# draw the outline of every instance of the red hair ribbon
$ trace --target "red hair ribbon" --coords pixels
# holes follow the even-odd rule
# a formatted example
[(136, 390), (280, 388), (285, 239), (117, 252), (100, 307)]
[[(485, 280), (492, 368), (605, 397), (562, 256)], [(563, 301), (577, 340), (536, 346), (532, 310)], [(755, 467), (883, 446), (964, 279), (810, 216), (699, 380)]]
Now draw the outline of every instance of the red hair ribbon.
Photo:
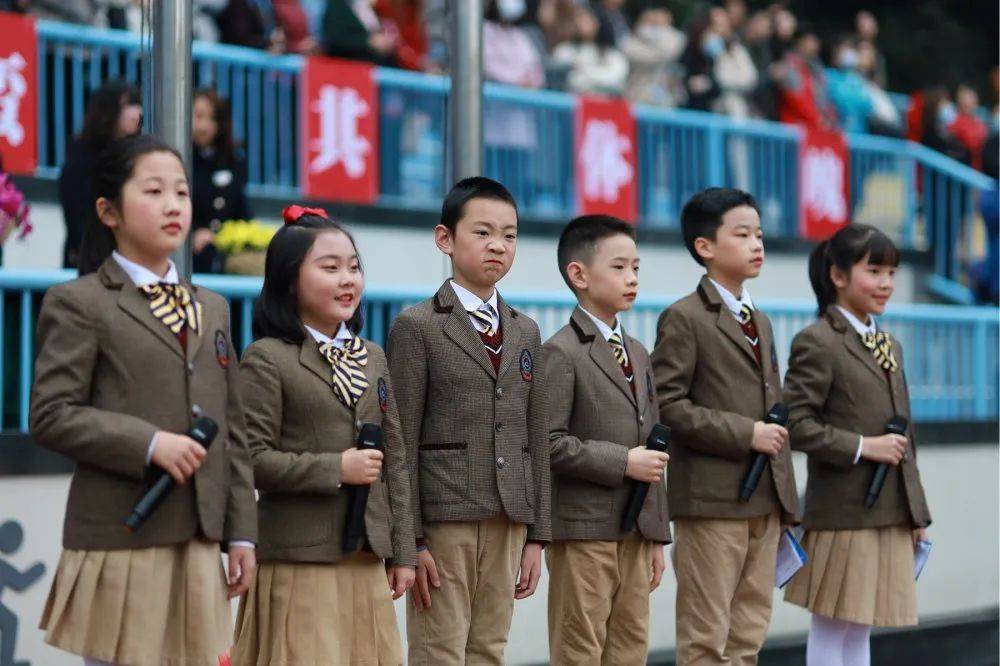
[(282, 214), (285, 225), (296, 223), (303, 215), (314, 215), (326, 218), (330, 217), (323, 208), (316, 208), (304, 207), (297, 205), (291, 205), (284, 208)]

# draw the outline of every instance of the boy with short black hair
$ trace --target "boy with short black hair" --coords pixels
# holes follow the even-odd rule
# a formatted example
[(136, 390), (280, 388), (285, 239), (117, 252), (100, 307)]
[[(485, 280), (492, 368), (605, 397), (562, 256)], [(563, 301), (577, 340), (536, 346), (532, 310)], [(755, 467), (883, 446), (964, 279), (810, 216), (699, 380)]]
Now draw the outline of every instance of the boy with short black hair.
[[(782, 525), (793, 523), (799, 510), (786, 429), (762, 421), (769, 408), (782, 400), (779, 370), (771, 325), (767, 317), (753, 304), (744, 282), (758, 276), (764, 257), (759, 211), (753, 196), (736, 189), (711, 188), (693, 196), (683, 208), (681, 222), (684, 241), (693, 258), (707, 269), (695, 292), (672, 304), (660, 317), (652, 360), (662, 422), (672, 428), (671, 458), (667, 486), (674, 531), (673, 561), (678, 585), (676, 608), (678, 664), (755, 664), (769, 624), (775, 575), (776, 554)], [(771, 457), (755, 491), (747, 502), (739, 501), (740, 486), (757, 452)]]
[(402, 312), (393, 323), (387, 349), (410, 466), (412, 503), (419, 561), (416, 583), (407, 606), (408, 664), (502, 664), (515, 599), (528, 598), (535, 590), (540, 574), (542, 545), (550, 540), (549, 450), (538, 326), (531, 319), (507, 306), (494, 286), (509, 271), (515, 254), (518, 220), (516, 202), (503, 185), (487, 178), (473, 177), (458, 182), (444, 199), (440, 223), (434, 228), (437, 247), (451, 258), (454, 277), (446, 281), (433, 297)]
[[(647, 663), (649, 595), (659, 584), (664, 567), (662, 545), (670, 541), (666, 493), (661, 482), (668, 455), (643, 447), (659, 415), (649, 359), (640, 342), (625, 334), (618, 316), (631, 308), (638, 289), (639, 259), (632, 226), (619, 219), (603, 215), (588, 215), (572, 220), (561, 234), (557, 251), (560, 271), (579, 302), (568, 323), (543, 345), (549, 406), (552, 482), (553, 542), (545, 553), (550, 575), (548, 608), (550, 660), (555, 665), (602, 664), (626, 665)], [(635, 482), (651, 484), (634, 530), (623, 531), (622, 518)]]

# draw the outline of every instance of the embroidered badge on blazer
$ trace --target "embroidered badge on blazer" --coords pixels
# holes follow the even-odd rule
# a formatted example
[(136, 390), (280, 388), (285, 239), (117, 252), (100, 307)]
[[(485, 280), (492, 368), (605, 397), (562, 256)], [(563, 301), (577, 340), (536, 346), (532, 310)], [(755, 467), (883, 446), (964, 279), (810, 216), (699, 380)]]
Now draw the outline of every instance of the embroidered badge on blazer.
[(215, 333), (215, 348), (217, 361), (222, 368), (228, 368), (229, 363), (228, 348), (226, 337), (222, 330), (217, 330)]
[(388, 390), (384, 378), (380, 377), (377, 383), (377, 392), (379, 407), (383, 414), (387, 412), (388, 406)]
[(527, 382), (532, 381), (533, 373), (533, 364), (532, 357), (528, 349), (525, 348), (521, 351), (519, 363), (520, 371), (523, 381)]

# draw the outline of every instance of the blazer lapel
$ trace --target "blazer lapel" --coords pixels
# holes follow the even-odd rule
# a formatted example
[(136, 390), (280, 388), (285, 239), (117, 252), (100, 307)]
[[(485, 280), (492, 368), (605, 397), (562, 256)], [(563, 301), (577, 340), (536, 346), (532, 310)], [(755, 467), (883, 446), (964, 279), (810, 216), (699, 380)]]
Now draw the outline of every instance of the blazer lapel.
[(635, 399), (636, 406), (641, 410), (642, 406), (650, 399), (647, 382), (647, 376), (648, 368), (644, 366), (640, 367), (636, 362), (637, 357), (632, 351), (636, 345), (641, 345), (641, 343), (629, 337), (623, 329), (624, 341), (629, 360), (633, 369), (633, 378), (635, 390), (635, 397), (629, 390), (628, 397)]
[[(609, 345), (588, 315), (577, 306), (572, 315), (571, 321), (580, 335), (581, 341), (585, 344), (589, 343), (589, 355), (598, 367), (618, 389), (622, 391), (632, 404), (635, 405), (635, 399), (622, 370), (614, 356)], [(631, 359), (631, 354), (627, 348), (626, 350)]]
[(707, 308), (718, 312), (717, 327), (738, 346), (744, 352), (755, 367), (759, 367), (755, 356), (749, 342), (747, 341), (742, 329), (734, 316), (726, 307), (717, 290), (706, 274), (700, 281), (698, 290)]
[(319, 351), (319, 344), (306, 332), (306, 336), (302, 343), (299, 357), (300, 363), (323, 381), (327, 386), (331, 386), (332, 376), (332, 370), (329, 362)]
[(448, 337), (485, 370), (492, 377), (497, 377), (482, 340), (472, 324), (468, 314), (462, 306), (449, 283), (445, 283), (435, 296), (435, 309), (439, 312), (448, 314), (443, 326), (443, 332)]
[(178, 338), (161, 322), (153, 316), (149, 306), (149, 301), (146, 297), (132, 282), (113, 258), (107, 258), (100, 270), (100, 277), (107, 287), (120, 290), (118, 301), (118, 306), (130, 316), (146, 328), (158, 339), (169, 347), (180, 359), (184, 357)]
[(516, 317), (518, 317), (498, 294), (498, 307), (503, 338), (503, 345), (498, 376), (503, 376), (509, 369), (515, 358), (520, 359), (521, 329)]
[[(206, 328), (208, 319), (207, 312), (202, 305), (201, 324), (197, 333), (188, 327), (186, 335), (185, 351), (188, 362), (193, 362), (205, 338), (209, 333)], [(185, 281), (184, 285), (189, 291), (193, 300), (197, 303), (197, 287)]]

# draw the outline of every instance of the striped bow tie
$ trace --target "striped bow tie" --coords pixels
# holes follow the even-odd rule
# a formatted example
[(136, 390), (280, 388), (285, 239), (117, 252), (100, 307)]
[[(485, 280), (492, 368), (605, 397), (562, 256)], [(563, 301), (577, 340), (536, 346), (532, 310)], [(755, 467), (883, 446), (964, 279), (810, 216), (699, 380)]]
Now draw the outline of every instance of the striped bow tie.
[(157, 283), (138, 288), (149, 300), (150, 309), (154, 317), (167, 326), (175, 336), (187, 325), (193, 333), (198, 334), (201, 327), (202, 309), (201, 304), (193, 300), (188, 289), (181, 284)]
[(741, 325), (746, 325), (751, 321), (752, 315), (752, 310), (747, 304), (742, 304), (740, 312), (738, 316), (738, 320)]
[(615, 331), (608, 339), (608, 342), (611, 347), (612, 353), (619, 364), (624, 367), (627, 366), (627, 359), (622, 339), (620, 335)]
[(335, 395), (347, 408), (354, 408), (369, 385), (368, 379), (363, 369), (368, 363), (368, 352), (360, 337), (354, 336), (341, 348), (336, 347), (332, 341), (320, 345), (319, 351), (330, 363), (332, 370), (332, 388)]
[(877, 363), (883, 370), (887, 370), (891, 372), (896, 372), (899, 366), (893, 354), (890, 336), (883, 332), (880, 331), (872, 333), (866, 333), (861, 336), (863, 344), (872, 352)]
[(482, 327), (482, 331), (485, 335), (490, 336), (494, 335), (493, 316), (493, 309), (489, 304), (485, 303), (475, 310), (468, 311), (469, 315)]

